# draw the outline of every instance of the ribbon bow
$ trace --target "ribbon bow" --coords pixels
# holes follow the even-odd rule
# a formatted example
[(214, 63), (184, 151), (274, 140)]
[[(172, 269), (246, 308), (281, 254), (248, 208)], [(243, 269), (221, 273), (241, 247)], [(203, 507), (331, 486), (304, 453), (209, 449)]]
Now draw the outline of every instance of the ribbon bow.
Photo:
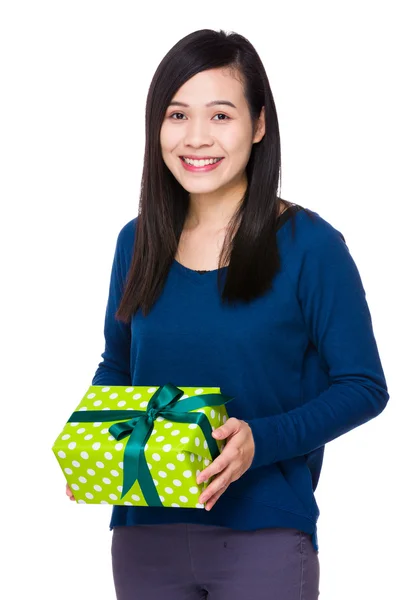
[(196, 423), (201, 429), (208, 445), (212, 460), (220, 454), (217, 442), (212, 436), (212, 429), (209, 421), (205, 414), (200, 412), (188, 412), (209, 406), (219, 406), (227, 403), (234, 398), (221, 394), (205, 394), (197, 396), (191, 396), (179, 402), (184, 392), (172, 384), (168, 383), (158, 388), (149, 400), (146, 410), (106, 410), (74, 411), (67, 422), (103, 422), (121, 420), (110, 427), (109, 432), (117, 441), (130, 436), (124, 450), (124, 474), (121, 498), (125, 496), (137, 480), (148, 506), (163, 506), (158, 494), (145, 458), (144, 449), (154, 427), (154, 421), (160, 416), (172, 421), (184, 423)]

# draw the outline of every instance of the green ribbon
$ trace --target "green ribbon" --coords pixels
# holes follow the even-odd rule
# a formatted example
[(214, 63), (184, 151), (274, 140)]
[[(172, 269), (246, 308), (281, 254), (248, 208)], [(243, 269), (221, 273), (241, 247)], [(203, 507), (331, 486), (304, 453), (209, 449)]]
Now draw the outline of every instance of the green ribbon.
[(103, 422), (121, 420), (110, 427), (109, 432), (117, 441), (130, 436), (124, 450), (124, 474), (121, 498), (128, 492), (136, 481), (139, 483), (145, 499), (149, 506), (163, 506), (159, 496), (145, 458), (144, 449), (154, 427), (154, 422), (159, 415), (168, 420), (183, 423), (195, 423), (201, 428), (213, 460), (220, 454), (217, 442), (212, 436), (212, 429), (209, 421), (205, 414), (198, 412), (194, 413), (189, 412), (203, 407), (218, 406), (225, 404), (234, 398), (221, 394), (206, 394), (189, 397), (179, 402), (184, 392), (172, 384), (168, 383), (158, 388), (149, 401), (146, 410), (104, 410), (74, 411), (67, 422)]

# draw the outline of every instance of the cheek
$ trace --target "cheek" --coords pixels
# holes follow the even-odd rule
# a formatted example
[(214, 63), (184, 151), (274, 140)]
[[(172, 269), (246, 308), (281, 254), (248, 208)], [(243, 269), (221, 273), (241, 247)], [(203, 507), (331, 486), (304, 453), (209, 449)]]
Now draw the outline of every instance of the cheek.
[(237, 162), (246, 162), (249, 157), (252, 147), (250, 138), (243, 134), (238, 136), (229, 136), (229, 138), (223, 141), (223, 146), (226, 150), (230, 158)]
[(180, 141), (180, 136), (178, 131), (173, 129), (167, 125), (163, 125), (160, 132), (160, 144), (162, 152), (167, 153), (172, 151), (177, 146)]

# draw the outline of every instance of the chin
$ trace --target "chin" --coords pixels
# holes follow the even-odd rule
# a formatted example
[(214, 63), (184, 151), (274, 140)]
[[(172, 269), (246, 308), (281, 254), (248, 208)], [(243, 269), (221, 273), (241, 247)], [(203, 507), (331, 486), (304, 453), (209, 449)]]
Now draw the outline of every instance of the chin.
[(186, 185), (182, 182), (180, 182), (182, 186), (188, 193), (193, 194), (207, 194), (216, 192), (216, 191), (222, 187), (222, 185), (201, 185), (203, 184), (195, 185)]

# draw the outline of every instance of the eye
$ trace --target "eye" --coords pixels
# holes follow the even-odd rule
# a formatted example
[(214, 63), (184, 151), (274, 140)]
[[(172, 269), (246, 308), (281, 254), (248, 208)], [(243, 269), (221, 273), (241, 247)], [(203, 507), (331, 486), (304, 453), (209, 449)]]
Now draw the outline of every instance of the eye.
[[(182, 113), (174, 112), (176, 113), (172, 113), (170, 116), (170, 118), (173, 118), (174, 115), (182, 115), (183, 117), (183, 113)], [(172, 119), (175, 120), (183, 120), (181, 119)]]
[[(184, 116), (184, 114), (179, 112), (174, 112), (176, 113), (172, 113), (169, 118), (173, 119), (174, 120), (184, 120), (180, 118), (174, 118), (174, 115), (179, 115)], [(227, 120), (230, 120), (230, 117), (222, 113), (219, 113), (215, 115), (215, 117), (218, 116), (226, 117), (223, 119), (217, 119), (221, 121)]]

